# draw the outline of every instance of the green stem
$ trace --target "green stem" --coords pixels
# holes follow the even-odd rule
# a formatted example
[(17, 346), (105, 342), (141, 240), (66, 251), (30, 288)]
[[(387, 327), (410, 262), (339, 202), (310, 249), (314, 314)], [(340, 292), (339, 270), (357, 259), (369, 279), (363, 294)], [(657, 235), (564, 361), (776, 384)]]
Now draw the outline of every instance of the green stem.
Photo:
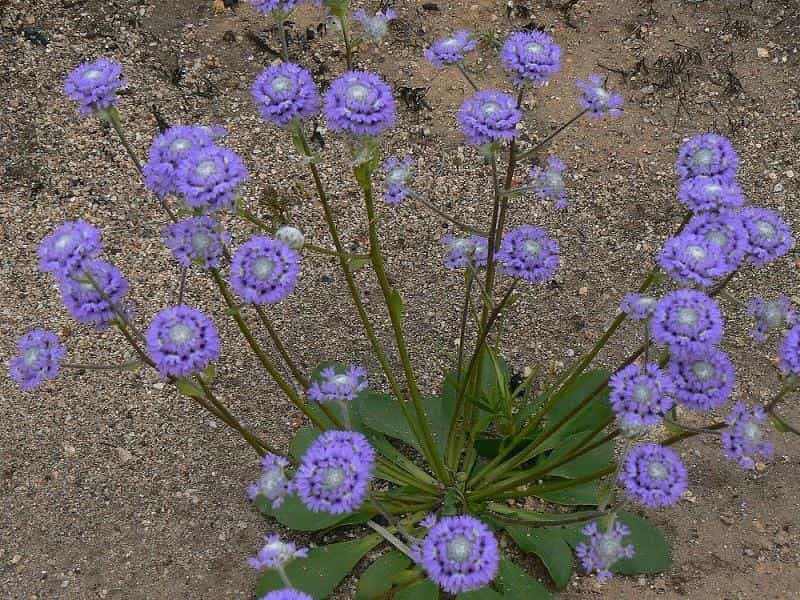
[(528, 150), (520, 154), (518, 158), (520, 161), (536, 154), (539, 150), (543, 148), (569, 127), (575, 123), (589, 111), (584, 109), (562, 125), (546, 138)]
[(469, 75), (461, 61), (457, 61), (456, 65), (460, 72), (475, 92), (479, 91), (478, 87)]
[(367, 526), (368, 526), (375, 531), (385, 539), (392, 545), (399, 550), (409, 558), (413, 560), (415, 559), (409, 547), (387, 529), (372, 520), (367, 521)]
[(311, 385), (309, 381), (300, 370), (292, 359), (274, 328), (267, 314), (262, 306), (255, 305), (255, 309), (261, 322), (267, 331), (276, 349), (281, 356), (294, 377), (303, 390), (307, 390)]
[(486, 237), (488, 233), (458, 220), (440, 209), (434, 205), (422, 196), (413, 191), (409, 190), (410, 197), (429, 210), (464, 231), (471, 234)]
[(125, 371), (135, 369), (143, 364), (141, 360), (133, 360), (117, 365), (99, 365), (84, 363), (61, 363), (61, 368), (69, 368), (79, 370), (86, 370), (99, 371), (112, 370)]

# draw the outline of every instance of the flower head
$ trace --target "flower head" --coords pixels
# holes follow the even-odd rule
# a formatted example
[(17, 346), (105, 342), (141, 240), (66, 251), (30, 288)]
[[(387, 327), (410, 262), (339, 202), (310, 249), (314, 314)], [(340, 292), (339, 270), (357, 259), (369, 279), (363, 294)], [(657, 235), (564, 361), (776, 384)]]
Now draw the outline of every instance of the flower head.
[(387, 203), (395, 206), (401, 203), (410, 193), (407, 183), (412, 176), (412, 167), (414, 160), (407, 156), (402, 158), (391, 157), (384, 162), (383, 167), (385, 174), (383, 198)]
[(276, 509), (280, 507), (289, 491), (289, 482), (286, 475), (285, 470), (289, 463), (285, 458), (277, 455), (268, 453), (262, 458), (262, 473), (259, 479), (248, 487), (248, 496), (250, 500), (254, 500), (259, 495), (263, 496), (271, 502), (272, 507)]
[(147, 352), (163, 377), (185, 377), (201, 371), (218, 358), (220, 351), (220, 341), (214, 322), (202, 312), (184, 305), (179, 305), (162, 310), (156, 314), (146, 333)]
[(559, 45), (555, 43), (550, 35), (540, 31), (516, 32), (508, 38), (501, 49), (500, 56), (503, 67), (511, 76), (516, 85), (522, 85), (528, 82), (543, 84), (555, 73), (560, 70), (560, 57), (561, 51)]
[(625, 296), (620, 306), (620, 311), (627, 314), (629, 319), (637, 321), (646, 319), (652, 316), (658, 303), (656, 298), (637, 293), (632, 293)]
[(677, 402), (688, 409), (705, 412), (718, 407), (725, 403), (732, 393), (735, 381), (735, 371), (732, 363), (725, 352), (715, 347), (708, 347), (700, 349), (692, 349), (677, 353), (672, 356), (668, 368), (674, 387), (674, 395)]
[(425, 58), (435, 66), (440, 67), (456, 63), (464, 59), (465, 54), (477, 47), (477, 42), (468, 31), (459, 31), (451, 35), (440, 38), (434, 41), (432, 45), (424, 51)]
[(503, 238), (497, 257), (502, 272), (524, 279), (532, 283), (539, 283), (552, 279), (559, 264), (559, 247), (558, 242), (548, 237), (545, 231), (535, 226), (523, 226), (515, 230), (509, 231)]
[(665, 413), (671, 409), (674, 403), (673, 395), (673, 386), (669, 376), (661, 370), (657, 364), (649, 363), (643, 369), (635, 364), (629, 365), (612, 376), (609, 381), (611, 406), (621, 423), (628, 427), (638, 428), (655, 425), (662, 421)]
[(283, 542), (278, 534), (264, 537), (265, 544), (258, 552), (256, 556), (248, 557), (247, 562), (249, 566), (255, 570), (271, 569), (276, 570), (282, 569), (288, 562), (295, 558), (305, 558), (308, 554), (308, 548), (298, 548), (293, 542)]
[(518, 135), (517, 126), (522, 116), (515, 99), (511, 96), (497, 90), (489, 90), (478, 91), (474, 96), (464, 101), (457, 115), (459, 123), (469, 143), (475, 145), (481, 145), (503, 140), (510, 140)]
[(299, 273), (299, 258), (296, 251), (279, 241), (265, 236), (255, 236), (239, 248), (233, 257), (231, 268), (231, 285), (245, 302), (253, 304), (275, 304), (294, 291)]
[(583, 91), (582, 95), (579, 99), (579, 104), (588, 111), (588, 114), (591, 119), (599, 119), (606, 115), (616, 117), (622, 114), (623, 97), (619, 93), (608, 91), (602, 78), (597, 74), (590, 74), (588, 81), (578, 80), (577, 85)]
[(765, 342), (767, 334), (771, 331), (793, 326), (800, 322), (797, 311), (792, 307), (791, 300), (786, 296), (780, 296), (773, 301), (767, 301), (760, 297), (756, 297), (748, 304), (747, 309), (748, 314), (756, 319), (756, 324), (750, 335), (759, 342)]
[(66, 349), (55, 333), (37, 328), (21, 336), (17, 341), (17, 355), (10, 360), (8, 366), (11, 377), (18, 383), (23, 390), (30, 391), (37, 389), (47, 380), (54, 379), (58, 373), (62, 359), (66, 353)]
[(737, 213), (726, 211), (718, 213), (705, 213), (694, 216), (687, 224), (684, 233), (701, 237), (719, 248), (722, 253), (726, 274), (733, 272), (740, 266), (749, 248), (748, 236), (741, 218)]
[(102, 58), (92, 62), (84, 62), (74, 69), (66, 79), (64, 87), (64, 91), (67, 96), (80, 104), (80, 113), (87, 114), (108, 109), (117, 103), (116, 91), (127, 83), (122, 78), (122, 67), (114, 61)]
[(40, 243), (37, 249), (39, 260), (39, 267), (42, 271), (51, 273), (59, 277), (69, 275), (72, 271), (82, 268), (85, 264), (98, 256), (102, 250), (101, 232), (97, 228), (82, 220), (65, 222), (58, 227)]
[(723, 330), (723, 320), (721, 312), (715, 301), (705, 294), (693, 290), (684, 289), (667, 293), (657, 305), (651, 321), (651, 333), (654, 341), (658, 344), (675, 350), (690, 349), (718, 344), (722, 340)]
[(490, 583), (496, 576), (499, 564), (499, 551), (497, 541), (490, 529), (482, 522), (469, 515), (444, 517), (431, 527), (427, 535), (417, 550), (420, 564), (431, 580), (449, 593), (456, 594), (478, 589)]
[(678, 196), (679, 200), (688, 208), (695, 213), (711, 211), (718, 211), (735, 209), (741, 207), (745, 200), (743, 191), (737, 182), (732, 178), (719, 175), (710, 176), (699, 175), (681, 180)]
[(97, 330), (105, 329), (118, 316), (115, 308), (124, 312), (125, 308), (120, 303), (128, 291), (129, 284), (120, 270), (108, 262), (96, 259), (60, 279), (60, 285), (63, 303), (72, 317), (81, 323), (94, 325)]
[(680, 498), (688, 483), (687, 470), (676, 453), (670, 449), (656, 444), (643, 444), (634, 448), (626, 457), (619, 474), (619, 479), (623, 484), (628, 495), (631, 499), (651, 508), (674, 505)]
[(731, 270), (719, 246), (704, 237), (685, 232), (666, 241), (658, 260), (659, 264), (664, 271), (680, 284), (687, 285), (711, 286), (716, 280), (730, 272)]
[(396, 104), (389, 87), (378, 75), (368, 72), (352, 70), (345, 73), (333, 82), (324, 99), (324, 108), (330, 127), (335, 131), (343, 131), (359, 136), (376, 136), (395, 124), (395, 114)]
[(444, 261), (445, 267), (449, 269), (466, 268), (472, 267), (473, 268), (486, 266), (488, 254), (488, 242), (487, 238), (475, 235), (468, 237), (459, 237), (452, 235), (447, 235), (442, 238), (442, 243), (444, 243), (447, 251)]
[(232, 206), (239, 185), (249, 178), (249, 174), (240, 157), (234, 151), (214, 145), (209, 145), (189, 152), (179, 165), (176, 173), (178, 190), (184, 197), (188, 206), (210, 212)]
[(739, 158), (730, 141), (726, 138), (716, 134), (706, 133), (692, 136), (680, 147), (676, 164), (676, 169), (681, 179), (685, 180), (699, 176), (714, 177), (720, 177), (724, 180), (732, 180), (738, 171)]
[(283, 243), (290, 248), (294, 250), (298, 250), (302, 249), (305, 243), (305, 237), (302, 231), (295, 227), (287, 225), (283, 225), (275, 233), (275, 239)]
[(779, 348), (780, 368), (783, 372), (795, 375), (800, 375), (800, 325), (795, 325), (785, 336)]
[(748, 235), (749, 245), (748, 259), (755, 265), (762, 266), (779, 258), (787, 253), (793, 246), (792, 230), (779, 214), (772, 210), (753, 207), (747, 207), (740, 213), (742, 221)]
[(219, 267), (224, 248), (230, 243), (230, 235), (222, 229), (220, 223), (210, 216), (203, 216), (187, 218), (165, 227), (163, 233), (163, 239), (165, 244), (171, 251), (176, 260), (186, 268), (196, 263), (205, 269)]
[(360, 23), (365, 32), (368, 37), (377, 42), (383, 39), (388, 31), (388, 25), (389, 21), (396, 19), (397, 15), (393, 9), (389, 8), (384, 11), (379, 11), (370, 17), (363, 9), (357, 11), (354, 15), (354, 19)]
[(246, 0), (256, 12), (263, 14), (268, 14), (274, 11), (277, 11), (287, 13), (293, 10), (300, 0)]
[(317, 437), (303, 456), (292, 484), (292, 488), (298, 495), (305, 506), (311, 511), (338, 514), (353, 512), (359, 508), (367, 494), (375, 463), (375, 453), (364, 435), (358, 432), (329, 430)]
[(725, 456), (738, 462), (742, 467), (750, 469), (755, 468), (755, 461), (760, 458), (767, 460), (772, 456), (775, 444), (765, 439), (764, 426), (767, 419), (767, 413), (759, 406), (750, 411), (742, 401), (735, 403), (726, 421), (727, 426), (721, 433), (721, 439)]
[(350, 401), (354, 400), (360, 392), (366, 390), (368, 386), (366, 370), (362, 367), (356, 366), (350, 366), (345, 373), (338, 373), (331, 367), (324, 369), (320, 372), (321, 380), (313, 381), (307, 393), (309, 398), (319, 403)]
[(636, 552), (632, 544), (623, 545), (622, 540), (630, 534), (629, 528), (619, 521), (614, 521), (613, 525), (606, 532), (601, 532), (597, 522), (591, 522), (582, 529), (582, 533), (588, 538), (588, 544), (584, 542), (579, 543), (575, 549), (577, 557), (581, 559), (582, 564), (587, 573), (596, 572), (598, 581), (604, 582), (613, 577), (610, 568), (619, 560), (625, 558), (632, 558)]
[(559, 159), (555, 157), (549, 157), (545, 168), (534, 166), (530, 172), (530, 176), (534, 190), (538, 197), (543, 201), (554, 201), (556, 208), (565, 208), (568, 204), (568, 199), (563, 177), (563, 173), (566, 169), (566, 165)]
[(273, 591), (260, 598), (259, 600), (313, 600), (312, 596), (292, 588), (284, 588), (282, 589)]
[(252, 89), (252, 95), (263, 117), (266, 121), (285, 128), (295, 119), (307, 119), (317, 114), (319, 110), (320, 100), (316, 86), (309, 72), (298, 65), (293, 63), (281, 63), (269, 67), (260, 74), (253, 84)]

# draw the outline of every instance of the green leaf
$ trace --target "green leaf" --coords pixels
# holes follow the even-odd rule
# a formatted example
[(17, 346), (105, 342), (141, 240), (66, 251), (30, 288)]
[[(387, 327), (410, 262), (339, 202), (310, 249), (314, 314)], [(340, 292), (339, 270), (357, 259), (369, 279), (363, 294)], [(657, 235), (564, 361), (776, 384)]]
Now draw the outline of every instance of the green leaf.
[(203, 378), (206, 383), (210, 385), (216, 377), (217, 371), (215, 364), (209, 364), (208, 366), (202, 373)]
[(344, 514), (316, 513), (307, 509), (296, 495), (288, 495), (279, 509), (274, 509), (269, 500), (259, 494), (254, 502), (259, 511), (266, 515), (274, 518), (291, 529), (301, 531), (315, 531), (332, 527), (348, 518), (352, 514)]
[(668, 569), (672, 564), (671, 547), (661, 531), (646, 520), (630, 512), (623, 511), (618, 513), (617, 519), (630, 529), (631, 534), (623, 539), (623, 544), (634, 544), (635, 554), (633, 558), (619, 560), (610, 568), (613, 572), (625, 575), (662, 572)]
[(457, 600), (503, 600), (504, 596), (498, 592), (487, 586), (474, 591), (462, 593), (457, 596)]
[(414, 584), (396, 593), (393, 600), (438, 600), (439, 596), (438, 586), (429, 580), (425, 580)]
[(373, 600), (384, 598), (392, 587), (392, 578), (411, 564), (411, 560), (401, 552), (394, 550), (377, 559), (360, 577), (355, 600)]
[(178, 391), (184, 395), (194, 398), (203, 398), (204, 394), (202, 390), (191, 381), (185, 378), (181, 378), (176, 380), (175, 384)]
[(318, 429), (308, 426), (300, 429), (296, 432), (294, 437), (290, 443), (289, 451), (292, 457), (299, 461), (308, 448), (321, 433)]
[[(610, 373), (603, 369), (596, 369), (583, 374), (569, 387), (559, 394), (547, 418), (550, 424), (558, 423), (608, 379)], [(608, 388), (597, 394), (591, 402), (568, 421), (555, 435), (561, 439), (579, 431), (594, 429), (599, 422), (611, 417), (613, 413), (608, 398)]]
[[(553, 470), (550, 474), (570, 478), (579, 478), (598, 471), (612, 464), (614, 452), (614, 444), (611, 440), (588, 452), (576, 457)], [(562, 440), (558, 448), (548, 456), (547, 460), (542, 462), (540, 466), (544, 466), (549, 462), (554, 462), (560, 459), (584, 442), (588, 445), (591, 442), (584, 439), (592, 432), (584, 431)]]
[(393, 287), (389, 299), (389, 309), (397, 318), (402, 323), (404, 306), (402, 298), (399, 292)]
[(597, 481), (590, 481), (559, 490), (542, 492), (537, 492), (531, 489), (531, 495), (557, 504), (571, 506), (586, 506), (599, 504), (599, 486)]
[(506, 600), (549, 600), (553, 597), (550, 592), (536, 579), (531, 576), (524, 570), (505, 558), (501, 558), (499, 573), (494, 585), (501, 589)]
[[(307, 558), (293, 560), (286, 566), (286, 573), (294, 587), (310, 595), (317, 600), (322, 600), (332, 594), (344, 578), (348, 575), (363, 556), (382, 541), (381, 536), (371, 535), (356, 540), (328, 545), (311, 549)], [(256, 595), (260, 597), (271, 591), (285, 587), (277, 573), (269, 571), (260, 578), (256, 587)]]
[(553, 528), (527, 527), (516, 525), (503, 525), (518, 547), (525, 552), (534, 554), (539, 557), (553, 580), (557, 588), (563, 589), (568, 583), (573, 571), (573, 554), (571, 549), (561, 536), (559, 531)]
[(353, 271), (355, 271), (371, 263), (371, 259), (369, 257), (359, 256), (351, 256), (348, 260), (349, 267)]

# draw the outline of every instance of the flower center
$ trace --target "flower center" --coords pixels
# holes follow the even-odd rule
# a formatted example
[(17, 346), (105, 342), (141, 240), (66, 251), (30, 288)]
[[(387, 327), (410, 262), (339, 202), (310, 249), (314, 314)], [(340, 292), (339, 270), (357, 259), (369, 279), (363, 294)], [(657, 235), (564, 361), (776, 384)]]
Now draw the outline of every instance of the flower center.
[(204, 253), (208, 249), (212, 242), (212, 237), (208, 234), (204, 232), (197, 232), (191, 236), (191, 245), (193, 250), (197, 253)]
[(339, 488), (345, 482), (345, 471), (340, 467), (331, 467), (326, 470), (322, 478), (323, 486), (332, 490)]
[(758, 221), (756, 224), (756, 228), (762, 237), (769, 240), (774, 239), (776, 232), (776, 228), (770, 223), (766, 221)]
[(41, 353), (41, 348), (35, 347), (27, 350), (23, 355), (23, 362), (26, 367), (31, 367), (38, 359)]
[(260, 490), (265, 496), (269, 497), (280, 491), (283, 486), (285, 478), (282, 468), (275, 468), (265, 472), (264, 472), (260, 480)]
[(333, 377), (331, 381), (338, 386), (345, 386), (351, 384), (351, 377), (345, 374), (338, 374)]
[(707, 361), (702, 360), (694, 363), (691, 368), (695, 376), (701, 381), (707, 381), (715, 376), (716, 370), (712, 364)]
[(686, 307), (678, 310), (677, 315), (677, 320), (679, 324), (687, 326), (693, 326), (698, 323), (699, 317), (697, 311), (691, 308)]
[(84, 77), (89, 80), (95, 80), (99, 79), (102, 75), (102, 71), (101, 71), (97, 69), (91, 69), (85, 73)]
[(285, 563), (292, 558), (291, 546), (279, 540), (276, 540), (265, 545), (264, 549), (282, 563)]
[(204, 160), (197, 166), (196, 170), (197, 174), (203, 177), (209, 177), (217, 172), (217, 166), (214, 160)]
[(596, 87), (593, 91), (598, 103), (602, 107), (607, 106), (610, 95), (604, 88), (600, 87)]
[(746, 439), (751, 443), (755, 444), (761, 441), (763, 434), (761, 427), (757, 424), (751, 421), (744, 425), (743, 430), (743, 434)]
[(700, 148), (693, 153), (691, 157), (691, 162), (694, 166), (699, 167), (707, 167), (712, 163), (713, 159), (713, 153), (710, 149), (706, 148)]
[(266, 280), (271, 276), (275, 268), (274, 262), (269, 257), (259, 257), (252, 263), (252, 272), (255, 277), (260, 280)]
[(541, 250), (541, 245), (538, 241), (534, 240), (527, 240), (524, 244), (524, 248), (527, 254), (534, 258), (536, 258), (540, 254)]
[(656, 299), (652, 297), (641, 297), (636, 301), (640, 309), (646, 310), (652, 307), (656, 303)]
[(370, 91), (368, 87), (362, 84), (358, 83), (354, 83), (348, 88), (347, 92), (347, 96), (351, 99), (358, 102), (363, 102), (368, 98)]
[(650, 478), (656, 481), (662, 481), (667, 477), (668, 473), (666, 466), (662, 462), (654, 461), (647, 466), (647, 472)]
[(399, 185), (404, 183), (408, 177), (408, 170), (404, 168), (397, 168), (390, 171), (387, 177), (387, 181), (392, 185)]
[(168, 336), (173, 343), (180, 345), (190, 342), (194, 337), (194, 333), (192, 329), (185, 324), (179, 323), (172, 326), (169, 330)]
[(718, 184), (714, 183), (715, 184), (710, 184), (706, 185), (704, 189), (706, 193), (710, 195), (715, 196), (719, 195), (722, 190), (722, 186)]
[(274, 78), (271, 83), (271, 87), (273, 91), (278, 92), (283, 92), (289, 90), (291, 87), (291, 80), (285, 76), (281, 75)]
[(634, 386), (632, 393), (633, 398), (636, 402), (641, 403), (645, 403), (649, 402), (652, 396), (652, 392), (646, 384), (642, 383), (639, 383)]
[(543, 48), (541, 44), (535, 42), (531, 42), (525, 45), (525, 51), (530, 54), (538, 54), (542, 52)]
[(178, 138), (173, 141), (170, 145), (170, 150), (176, 154), (180, 154), (192, 147), (192, 143), (189, 139), (185, 138)]
[(462, 562), (466, 560), (470, 557), (472, 548), (472, 543), (466, 536), (459, 534), (454, 537), (446, 543), (447, 553), (448, 559), (454, 562)]
[(460, 43), (458, 39), (454, 38), (449, 38), (442, 43), (442, 47), (443, 46), (449, 49), (453, 49), (459, 47)]
[(699, 246), (695, 245), (691, 245), (686, 247), (686, 252), (690, 257), (696, 261), (702, 261), (706, 259), (707, 255), (707, 251), (703, 248)]
[(608, 534), (604, 534), (602, 540), (597, 544), (596, 549), (598, 555), (602, 562), (608, 567), (612, 564), (617, 561), (622, 551), (622, 545), (620, 541)]
[(500, 110), (499, 104), (493, 101), (485, 102), (481, 107), (481, 111), (486, 115), (492, 115)]
[(562, 176), (555, 172), (551, 171), (546, 171), (544, 178), (544, 182), (547, 187), (555, 194), (560, 193), (564, 188), (564, 182)]
[(54, 245), (56, 249), (61, 250), (65, 248), (71, 241), (73, 237), (71, 233), (65, 233), (58, 238), (55, 242)]
[(772, 302), (764, 306), (762, 315), (763, 319), (769, 328), (776, 328), (782, 324), (784, 319), (784, 309), (777, 303)]
[(708, 232), (705, 237), (708, 240), (721, 248), (725, 247), (728, 243), (728, 235), (721, 230), (717, 229)]

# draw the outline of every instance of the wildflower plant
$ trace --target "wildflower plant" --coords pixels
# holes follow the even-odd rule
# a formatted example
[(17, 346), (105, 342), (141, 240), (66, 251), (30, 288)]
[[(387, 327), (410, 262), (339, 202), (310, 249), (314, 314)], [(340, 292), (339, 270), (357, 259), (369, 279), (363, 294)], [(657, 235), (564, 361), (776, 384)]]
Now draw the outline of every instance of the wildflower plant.
[[(781, 388), (762, 406), (736, 394), (734, 364), (721, 348), (726, 317), (721, 304), (734, 277), (782, 258), (794, 244), (790, 226), (775, 211), (746, 205), (736, 178), (739, 161), (731, 141), (710, 132), (690, 138), (678, 150), (676, 197), (691, 211), (663, 247), (641, 285), (619, 299), (620, 308), (596, 343), (571, 365), (547, 378), (540, 368), (518, 381), (500, 352), (499, 323), (518, 297), (554, 280), (561, 265), (561, 247), (572, 243), (534, 224), (508, 229), (509, 214), (528, 198), (567, 205), (566, 163), (544, 152), (559, 134), (582, 120), (621, 117), (623, 98), (595, 73), (576, 85), (577, 114), (532, 145), (519, 139), (520, 125), (526, 120), (525, 99), (560, 71), (562, 52), (555, 39), (541, 32), (512, 34), (497, 57), (509, 76), (505, 89), (480, 89), (462, 63), (480, 38), (463, 30), (434, 41), (424, 54), (437, 68), (458, 70), (474, 90), (456, 115), (465, 143), (479, 147), (483, 162), (473, 172), (487, 179), (491, 220), (469, 225), (450, 216), (421, 192), (412, 176), (413, 157), (382, 158), (380, 135), (396, 123), (396, 101), (383, 76), (353, 68), (358, 43), (349, 28), (354, 20), (372, 40), (384, 39), (394, 12), (352, 14), (343, 0), (325, 1), (343, 35), (345, 63), (327, 90), (320, 90), (308, 70), (290, 61), (284, 24), (296, 0), (248, 0), (255, 10), (275, 20), (284, 58), (260, 74), (252, 84), (253, 111), (294, 143), (300, 161), (310, 172), (332, 248), (310, 244), (297, 226), (261, 220), (240, 199), (250, 160), (220, 145), (223, 129), (201, 125), (176, 126), (155, 138), (144, 166), (125, 136), (115, 91), (124, 84), (121, 66), (105, 59), (79, 66), (68, 78), (64, 91), (85, 112), (109, 123), (169, 221), (162, 239), (183, 271), (195, 267), (215, 285), (225, 310), (260, 366), (308, 422), (282, 450), (241, 424), (215, 393), (216, 363), (226, 357), (213, 319), (183, 299), (156, 312), (143, 332), (128, 300), (129, 282), (118, 268), (104, 259), (100, 228), (83, 221), (67, 221), (40, 243), (39, 267), (55, 279), (69, 315), (88, 326), (117, 328), (139, 361), (240, 435), (262, 459), (246, 494), (261, 513), (294, 531), (346, 532), (341, 541), (301, 549), (273, 534), (247, 562), (259, 572), (257, 595), (263, 600), (326, 598), (375, 549), (387, 550), (362, 572), (356, 598), (373, 598), (402, 593), (421, 600), (482, 590), (491, 598), (550, 598), (549, 589), (512, 561), (505, 539), (541, 559), (557, 589), (567, 585), (576, 561), (603, 582), (614, 574), (652, 573), (667, 569), (672, 558), (664, 535), (635, 512), (676, 505), (694, 476), (673, 445), (697, 435), (716, 435), (721, 453), (748, 469), (772, 455), (775, 433), (799, 432), (777, 413), (781, 403), (797, 393), (800, 374), (800, 325), (788, 298), (753, 300), (748, 307), (759, 341), (775, 332)], [(462, 232), (443, 237), (442, 267), (464, 276), (458, 354), (437, 389), (421, 390), (405, 331), (404, 299), (387, 272), (380, 237), (380, 210), (393, 210), (405, 200), (450, 221)], [(378, 368), (369, 373), (355, 355), (349, 364), (323, 363), (309, 374), (294, 361), (290, 340), (271, 323), (271, 307), (293, 295), (303, 264), (319, 253), (336, 258)], [(348, 253), (317, 164), (338, 158), (313, 151), (307, 137), (308, 120), (321, 112), (352, 154), (344, 160), (360, 190), (369, 247), (367, 256)], [(68, 350), (53, 332), (34, 330), (21, 336), (9, 371), (24, 390), (36, 390), (74, 364), (63, 361)], [(366, 308), (361, 286), (354, 276), (355, 263), (371, 265), (385, 307), (391, 346)], [(596, 357), (625, 324), (639, 334), (631, 354), (611, 369), (596, 366)], [(234, 245), (224, 223), (241, 218), (259, 231)], [(701, 426), (684, 423), (685, 411), (710, 421)], [(268, 351), (253, 323), (264, 329), (276, 355)], [(515, 189), (518, 172), (532, 183)], [(715, 421), (716, 408), (730, 415)]]

